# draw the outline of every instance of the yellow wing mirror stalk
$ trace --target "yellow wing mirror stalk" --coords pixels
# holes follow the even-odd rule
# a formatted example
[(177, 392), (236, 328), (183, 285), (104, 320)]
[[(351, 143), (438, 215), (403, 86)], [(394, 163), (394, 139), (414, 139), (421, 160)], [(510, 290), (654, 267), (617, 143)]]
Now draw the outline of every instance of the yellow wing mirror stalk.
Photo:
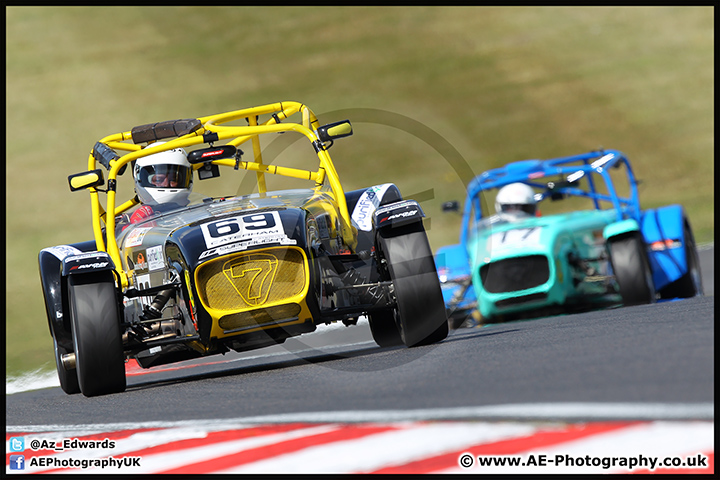
[(317, 135), (321, 142), (331, 142), (336, 139), (349, 136), (353, 134), (352, 126), (349, 120), (345, 120), (336, 122), (325, 125), (317, 129)]
[(104, 177), (101, 169), (97, 169), (88, 171), (68, 176), (68, 179), (71, 192), (104, 185)]

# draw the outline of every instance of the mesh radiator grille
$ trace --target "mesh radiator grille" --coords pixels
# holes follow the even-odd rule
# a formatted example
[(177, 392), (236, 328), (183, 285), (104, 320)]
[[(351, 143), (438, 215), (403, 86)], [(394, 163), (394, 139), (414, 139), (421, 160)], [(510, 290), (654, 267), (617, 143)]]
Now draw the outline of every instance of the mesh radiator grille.
[(523, 290), (539, 286), (548, 281), (550, 273), (547, 256), (539, 255), (531, 255), (522, 257), (509, 258), (497, 261), (483, 266), (480, 271), (481, 281), (485, 290), (491, 293), (502, 293)]
[(197, 273), (197, 285), (202, 303), (210, 309), (222, 311), (223, 314), (258, 308), (279, 303), (301, 294), (306, 284), (305, 258), (300, 249), (281, 247), (234, 254), (218, 258), (200, 266)]

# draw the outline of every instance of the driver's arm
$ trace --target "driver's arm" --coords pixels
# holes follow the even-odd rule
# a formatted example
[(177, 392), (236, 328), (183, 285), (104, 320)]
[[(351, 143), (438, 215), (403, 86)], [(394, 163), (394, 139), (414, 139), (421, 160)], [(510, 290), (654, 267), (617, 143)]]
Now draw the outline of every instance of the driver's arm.
[(137, 223), (153, 215), (154, 211), (152, 207), (148, 205), (142, 205), (130, 216), (130, 223)]

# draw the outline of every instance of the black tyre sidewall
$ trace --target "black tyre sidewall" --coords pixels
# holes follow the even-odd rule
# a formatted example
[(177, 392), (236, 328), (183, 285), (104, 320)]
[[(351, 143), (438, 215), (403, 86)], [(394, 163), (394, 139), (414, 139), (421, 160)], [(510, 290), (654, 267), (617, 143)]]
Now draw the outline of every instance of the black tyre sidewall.
[(374, 341), (381, 347), (391, 347), (403, 345), (403, 341), (394, 316), (394, 310), (383, 310), (374, 312), (368, 315), (368, 320)]
[(632, 234), (610, 241), (610, 257), (612, 266), (623, 302), (627, 306), (653, 303), (656, 301), (651, 270), (644, 241), (639, 234)]
[(93, 396), (124, 391), (126, 385), (124, 355), (120, 331), (118, 309), (114, 281), (111, 272), (100, 272), (100, 274), (87, 274), (70, 276), (68, 286), (73, 341), (76, 357), (76, 370), (80, 389), (85, 396)]
[(387, 268), (394, 285), (398, 317), (398, 326), (403, 343), (409, 347), (434, 343), (446, 338), (448, 333), (448, 323), (445, 306), (432, 252), (424, 229), (420, 223), (414, 223), (407, 226), (379, 231), (378, 243), (383, 255), (387, 261)]
[(684, 230), (684, 241), (687, 266), (687, 272), (677, 280), (661, 290), (661, 298), (688, 298), (704, 294), (702, 283), (702, 278), (698, 253), (691, 228), (686, 223)]

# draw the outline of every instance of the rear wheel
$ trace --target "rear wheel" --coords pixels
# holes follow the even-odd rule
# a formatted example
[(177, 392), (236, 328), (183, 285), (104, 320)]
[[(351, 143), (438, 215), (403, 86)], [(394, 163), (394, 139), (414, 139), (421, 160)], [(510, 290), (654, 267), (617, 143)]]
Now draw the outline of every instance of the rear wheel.
[(82, 393), (88, 397), (125, 391), (126, 385), (124, 358), (114, 280), (111, 272), (106, 271), (101, 273), (70, 276), (68, 283), (69, 302), (74, 346), (76, 357), (76, 369), (79, 386)]
[(644, 240), (640, 233), (635, 233), (616, 240), (612, 240), (609, 244), (611, 263), (623, 302), (627, 306), (654, 303), (656, 299), (656, 293)]
[(699, 259), (697, 250), (693, 235), (689, 225), (686, 224), (684, 229), (685, 247), (685, 251), (687, 266), (687, 272), (679, 279), (661, 290), (661, 298), (687, 298), (704, 294), (703, 290)]
[(434, 343), (442, 340), (448, 336), (448, 322), (442, 293), (433, 257), (422, 223), (413, 223), (409, 225), (380, 231), (377, 238), (377, 247), (380, 259), (385, 261), (384, 268), (393, 283), (397, 305), (395, 314), (397, 327), (402, 342), (409, 347)]

